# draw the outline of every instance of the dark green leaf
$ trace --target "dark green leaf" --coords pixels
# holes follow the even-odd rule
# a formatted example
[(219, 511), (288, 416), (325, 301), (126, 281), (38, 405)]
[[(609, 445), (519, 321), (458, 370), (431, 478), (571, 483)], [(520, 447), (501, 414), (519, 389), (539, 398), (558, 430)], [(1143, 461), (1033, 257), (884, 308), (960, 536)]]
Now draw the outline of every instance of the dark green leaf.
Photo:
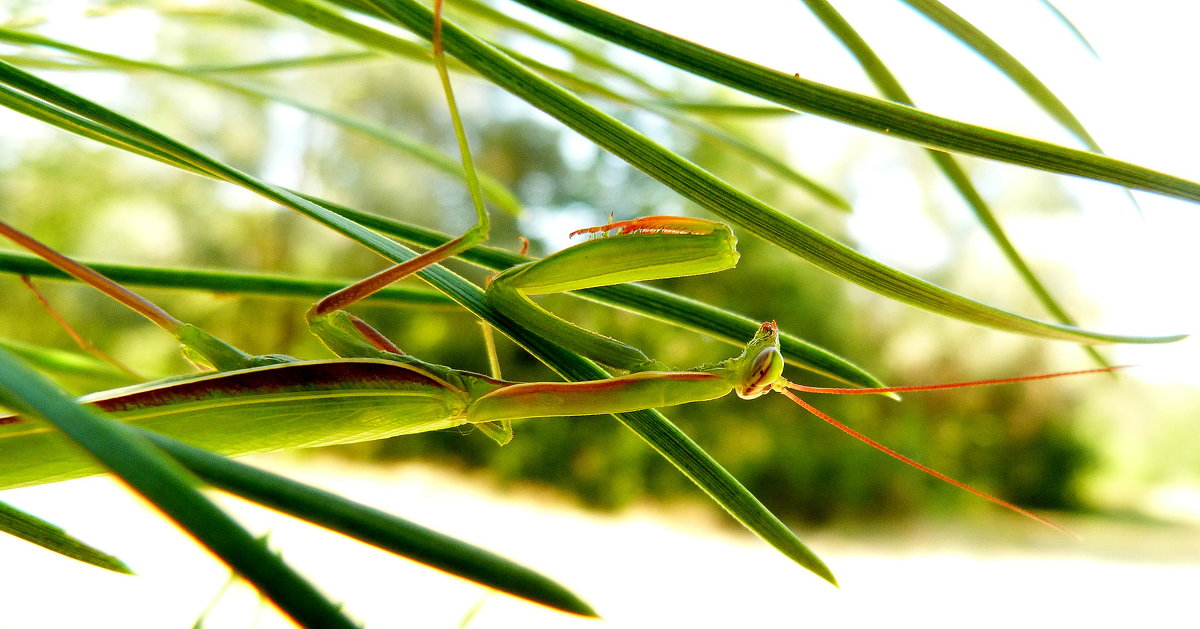
[(356, 626), (337, 607), (288, 566), (260, 540), (251, 535), (197, 491), (193, 477), (125, 425), (93, 415), (4, 350), (0, 350), (0, 402), (28, 417), (40, 419), (57, 427), (91, 453), (105, 466), (258, 588), (284, 612), (303, 626), (348, 627)]
[(62, 555), (102, 568), (125, 574), (134, 574), (120, 559), (99, 550), (68, 534), (59, 527), (0, 501), (0, 530)]

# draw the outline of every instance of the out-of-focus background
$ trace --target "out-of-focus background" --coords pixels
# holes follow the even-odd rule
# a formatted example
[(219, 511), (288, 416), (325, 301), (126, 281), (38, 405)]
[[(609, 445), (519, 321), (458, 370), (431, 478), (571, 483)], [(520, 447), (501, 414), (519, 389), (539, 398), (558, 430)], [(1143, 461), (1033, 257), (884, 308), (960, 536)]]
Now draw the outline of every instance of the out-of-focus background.
[[(574, 588), (619, 626), (649, 626), (674, 619), (758, 619), (757, 625), (808, 613), (834, 621), (1014, 622), (1048, 605), (1057, 619), (1170, 618), (1189, 598), (1181, 587), (1200, 574), (1200, 433), (1195, 342), (1102, 350), (1113, 362), (1140, 364), (1122, 375), (906, 396), (901, 404), (878, 398), (816, 399), (822, 409), (919, 461), (1024, 506), (1047, 511), (1085, 536), (1084, 542), (1058, 535), (888, 459), (813, 419), (785, 399), (724, 400), (673, 409), (667, 414), (830, 561), (844, 589), (829, 589), (750, 538), (652, 450), (610, 418), (519, 421), (515, 441), (501, 449), (481, 435), (449, 431), (281, 456), (263, 461), (546, 570)], [(223, 268), (349, 279), (379, 270), (382, 261), (359, 247), (241, 191), (69, 135), (0, 109), (0, 194), (5, 219), (79, 258), (151, 265)], [(715, 141), (646, 111), (598, 100), (605, 109), (721, 177), (888, 264), (991, 304), (1040, 318), (1043, 314), (920, 148), (807, 115), (715, 118), (719, 124), (846, 197), (853, 212), (839, 212)], [(348, 205), (456, 234), (472, 221), (465, 186), (374, 140), (298, 111), (168, 73), (64, 70), (62, 53), (8, 45), (0, 53), (46, 77), (272, 181)], [(1187, 281), (1196, 265), (1195, 206), (1107, 186), (964, 157), (963, 161), (1021, 250), (1087, 329), (1144, 335), (1192, 332), (1200, 310)], [(1179, 3), (1145, 3), (1134, 9), (1083, 2), (1056, 2), (1095, 48), (1095, 57), (1040, 2), (952, 4), (1050, 84), (1112, 156), (1196, 180), (1195, 84), (1179, 73), (1195, 55), (1194, 14)], [(888, 301), (743, 236), (736, 271), (660, 283), (664, 288), (783, 327), (898, 384), (965, 380), (1090, 367), (1081, 348), (982, 329)], [(102, 478), (7, 492), (1, 496), (131, 560), (139, 579), (101, 575), (11, 540), (0, 540), (14, 602), (0, 607), (0, 626), (32, 626), (86, 609), (90, 618), (122, 618), (122, 626), (183, 626), (221, 586), (220, 568)], [(454, 80), (479, 168), (510, 186), (525, 209), (518, 218), (495, 211), (492, 244), (516, 249), (524, 235), (538, 256), (566, 246), (570, 230), (646, 214), (700, 214), (673, 193), (493, 86), (461, 73)], [(40, 2), (29, 0), (0, 14), (13, 27), (124, 57), (192, 68), (352, 51), (338, 41), (245, 3)], [(455, 626), (483, 599), (472, 626), (571, 626), (580, 623), (355, 546), (254, 510), (235, 507), (279, 547), (372, 626)], [(839, 6), (897, 74), (924, 110), (1074, 146), (1069, 138), (988, 65), (900, 3), (877, 1)], [(613, 11), (726, 52), (825, 83), (873, 94), (870, 84), (800, 3), (764, 1), (754, 5), (606, 2)], [(454, 155), (448, 116), (432, 67), (379, 55), (290, 69), (213, 73), (395, 130)], [(163, 308), (252, 352), (327, 356), (303, 326), (303, 300), (145, 290)], [(97, 345), (151, 378), (186, 372), (172, 340), (90, 290), (64, 283), (40, 283), (53, 305)], [(414, 356), (460, 369), (488, 370), (478, 324), (458, 310), (362, 306), (356, 311)], [(562, 296), (545, 302), (569, 319), (616, 336), (675, 366), (688, 367), (730, 356), (736, 348), (646, 319)], [(72, 343), (14, 276), (0, 276), (0, 338), (68, 350)], [(685, 100), (731, 99), (712, 85), (559, 28), (555, 31), (613, 58)], [(561, 51), (467, 17), (466, 23), (547, 64), (574, 67)], [(499, 348), (505, 378), (536, 381), (553, 375), (504, 341)], [(71, 593), (104, 592), (85, 606), (35, 602), (35, 594), (65, 585)], [(251, 626), (255, 612), (222, 598), (219, 626)], [(505, 3), (509, 16), (555, 29), (546, 19)], [(150, 612), (156, 599), (173, 601), (166, 612)], [(826, 384), (797, 370), (792, 379)], [(454, 267), (481, 282), (483, 271)]]

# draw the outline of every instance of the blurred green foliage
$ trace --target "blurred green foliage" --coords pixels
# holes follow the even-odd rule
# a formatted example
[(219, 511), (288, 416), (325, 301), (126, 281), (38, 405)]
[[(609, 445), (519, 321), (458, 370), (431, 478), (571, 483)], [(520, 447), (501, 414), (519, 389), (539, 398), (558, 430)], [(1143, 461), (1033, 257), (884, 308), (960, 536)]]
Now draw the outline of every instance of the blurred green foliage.
[[(281, 272), (316, 277), (359, 278), (380, 268), (382, 260), (327, 232), (230, 188), (57, 132), (8, 113), (4, 124), (28, 127), (21, 142), (0, 136), (9, 156), (0, 162), (0, 191), (7, 219), (75, 257), (125, 262)], [(456, 234), (470, 223), (469, 200), (464, 185), (371, 140), (287, 109), (156, 74), (63, 71), (55, 79), (271, 180), (356, 207)], [(737, 271), (661, 283), (667, 288), (761, 320), (777, 319), (783, 328), (848, 357), (896, 384), (1027, 374), (1048, 369), (1041, 344), (945, 322), (856, 289), (746, 238)], [(1076, 407), (1092, 380), (908, 395), (901, 404), (881, 398), (815, 399), (817, 405), (891, 447), (1006, 500), (1035, 508), (1068, 509), (1082, 507), (1079, 485), (1094, 458), (1073, 427)], [(929, 509), (983, 508), (977, 500), (874, 452), (775, 397), (749, 402), (731, 399), (682, 407), (668, 414), (778, 514), (816, 524), (834, 519), (887, 517)], [(494, 244), (516, 248), (518, 234), (533, 238), (535, 254), (560, 245), (565, 232), (616, 217), (690, 212), (692, 208), (672, 193), (487, 84), (461, 76), (457, 84), (477, 164), (515, 190), (527, 210), (519, 221), (495, 212)], [(470, 469), (483, 468), (500, 484), (531, 481), (563, 487), (591, 506), (619, 507), (644, 498), (696, 497), (694, 486), (616, 422), (603, 417), (519, 422), (515, 441), (502, 449), (478, 434), (445, 432), (342, 447), (342, 454), (375, 460), (413, 459)], [(454, 142), (431, 68), (396, 60), (366, 60), (251, 75), (255, 84), (420, 137), (453, 156)], [(183, 65), (205, 65), (337, 52), (338, 46), (288, 22), (241, 8), (236, 15), (159, 14), (154, 57)], [(284, 352), (307, 358), (327, 355), (302, 327), (303, 302), (148, 290), (163, 307), (251, 352)], [(166, 336), (86, 288), (46, 282), (43, 287), (58, 310), (100, 346), (152, 378), (186, 371)], [(739, 186), (847, 241), (843, 214), (825, 208), (713, 142), (667, 125), (649, 113), (610, 106), (612, 113)], [(415, 356), (464, 369), (488, 370), (477, 323), (459, 312), (361, 307), (357, 312)], [(630, 342), (669, 363), (685, 368), (733, 354), (734, 348), (676, 329), (565, 296), (547, 300), (565, 317)], [(0, 277), (0, 337), (62, 348), (71, 344), (14, 277)], [(782, 153), (776, 120), (736, 121), (713, 119), (767, 150)], [(519, 350), (501, 343), (501, 363), (509, 380), (537, 380), (553, 377)], [(947, 269), (932, 274), (966, 292), (997, 280)], [(711, 97), (706, 88), (673, 75), (661, 86), (680, 95)], [(208, 37), (190, 34), (202, 18)], [(456, 267), (482, 283), (482, 271)], [(896, 344), (918, 349), (899, 357)]]

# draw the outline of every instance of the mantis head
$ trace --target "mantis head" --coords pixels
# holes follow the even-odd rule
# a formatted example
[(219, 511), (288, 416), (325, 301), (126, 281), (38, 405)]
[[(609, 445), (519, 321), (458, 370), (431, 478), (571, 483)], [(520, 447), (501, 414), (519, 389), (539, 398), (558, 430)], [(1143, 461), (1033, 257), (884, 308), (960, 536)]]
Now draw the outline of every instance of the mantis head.
[(785, 365), (785, 361), (779, 349), (779, 330), (775, 321), (763, 322), (738, 362), (744, 362), (744, 366), (734, 390), (741, 399), (754, 399), (774, 389), (780, 381), (785, 382), (781, 377)]

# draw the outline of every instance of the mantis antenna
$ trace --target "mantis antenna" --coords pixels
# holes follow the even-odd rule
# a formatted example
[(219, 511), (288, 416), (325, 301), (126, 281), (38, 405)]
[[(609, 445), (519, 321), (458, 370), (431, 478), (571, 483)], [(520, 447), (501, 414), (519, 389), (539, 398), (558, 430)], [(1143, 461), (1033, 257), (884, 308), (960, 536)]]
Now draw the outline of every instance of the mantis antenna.
[(848, 435), (887, 455), (938, 479), (1008, 509), (1077, 538), (1078, 534), (1044, 517), (975, 488), (914, 460), (872, 439), (816, 408), (792, 392), (792, 390), (813, 393), (847, 395), (880, 394), (925, 391), (996, 385), (1079, 375), (1111, 372), (1128, 366), (1107, 367), (1075, 371), (949, 383), (856, 389), (848, 388), (816, 387), (792, 383), (781, 378), (772, 384), (771, 388), (787, 397), (810, 413)]

